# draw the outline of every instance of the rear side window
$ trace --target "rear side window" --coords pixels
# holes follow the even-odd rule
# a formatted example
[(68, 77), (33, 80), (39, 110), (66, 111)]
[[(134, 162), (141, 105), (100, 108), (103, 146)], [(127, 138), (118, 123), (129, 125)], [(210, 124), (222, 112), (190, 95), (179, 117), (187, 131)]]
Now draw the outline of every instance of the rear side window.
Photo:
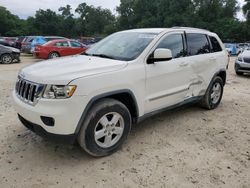
[(173, 58), (183, 57), (184, 55), (184, 53), (183, 38), (182, 34), (173, 34), (169, 35), (161, 41), (157, 48), (161, 48), (170, 49), (172, 52)]
[(69, 47), (69, 46), (68, 42), (57, 42), (55, 45), (55, 46), (60, 47)]
[(212, 51), (214, 52), (218, 52), (222, 51), (221, 45), (220, 44), (216, 38), (211, 36), (209, 36), (211, 43), (212, 47)]
[(210, 53), (210, 46), (206, 35), (202, 34), (197, 34), (191, 33), (193, 34), (187, 34), (187, 38), (188, 54), (190, 56), (203, 54)]

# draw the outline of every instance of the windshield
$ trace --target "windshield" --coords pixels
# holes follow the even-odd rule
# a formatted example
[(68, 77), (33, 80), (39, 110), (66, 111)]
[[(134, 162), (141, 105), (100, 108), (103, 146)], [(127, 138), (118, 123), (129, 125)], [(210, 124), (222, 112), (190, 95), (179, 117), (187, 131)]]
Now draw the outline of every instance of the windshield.
[(107, 58), (119, 60), (128, 61), (136, 59), (144, 50), (157, 35), (157, 33), (149, 33), (127, 32), (122, 32), (120, 33), (116, 33), (106, 38), (95, 45), (88, 50), (82, 55), (98, 56), (103, 58)]

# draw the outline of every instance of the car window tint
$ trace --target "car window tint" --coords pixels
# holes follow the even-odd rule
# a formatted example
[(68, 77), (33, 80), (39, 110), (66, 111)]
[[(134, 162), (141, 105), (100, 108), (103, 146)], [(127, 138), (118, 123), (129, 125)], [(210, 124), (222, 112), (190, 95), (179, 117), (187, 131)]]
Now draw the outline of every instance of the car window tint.
[(211, 42), (213, 52), (218, 52), (222, 51), (221, 45), (220, 44), (216, 38), (211, 36), (209, 37)]
[(202, 54), (210, 53), (210, 46), (208, 41), (206, 35), (202, 34), (197, 34), (191, 33), (193, 34), (187, 34), (187, 39), (188, 51), (188, 55), (190, 56)]
[(81, 44), (77, 42), (73, 41), (70, 41), (72, 47), (76, 47), (80, 48), (81, 46)]
[(160, 43), (157, 47), (157, 48), (161, 48), (170, 49), (172, 52), (173, 58), (183, 57), (184, 55), (184, 53), (183, 38), (182, 34), (173, 34), (169, 35), (160, 42)]
[(69, 47), (69, 46), (68, 42), (57, 42), (55, 45), (58, 47)]

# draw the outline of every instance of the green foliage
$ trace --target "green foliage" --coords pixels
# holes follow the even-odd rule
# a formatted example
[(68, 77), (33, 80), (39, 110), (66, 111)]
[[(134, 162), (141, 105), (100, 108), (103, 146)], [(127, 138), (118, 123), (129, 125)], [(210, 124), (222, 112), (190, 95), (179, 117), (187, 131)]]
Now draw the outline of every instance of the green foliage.
[(103, 9), (100, 7), (94, 8), (96, 7), (90, 6), (89, 6), (85, 3), (81, 3), (75, 11), (81, 16), (77, 19), (79, 21), (76, 23), (80, 24), (79, 28), (81, 29), (80, 33), (83, 35), (99, 35), (105, 32), (106, 29), (106, 31), (110, 31), (115, 30), (111, 27), (113, 26), (115, 21), (115, 17), (111, 12), (111, 11), (107, 9)]
[[(235, 16), (239, 10), (237, 0), (151, 0), (121, 0), (120, 6), (117, 7), (117, 13), (115, 16), (110, 10), (92, 6), (82, 3), (74, 10), (68, 5), (59, 8), (57, 13), (49, 9), (45, 10), (38, 10), (34, 17), (30, 17), (26, 20), (22, 20), (8, 11), (5, 7), (0, 7), (0, 35), (7, 35), (11, 36), (24, 35), (59, 35), (68, 37), (91, 36), (104, 36), (119, 30), (137, 28), (160, 27), (164, 27), (183, 26), (203, 28), (216, 32), (225, 40), (245, 41), (250, 39), (250, 13), (248, 14), (246, 22), (239, 21)], [(245, 15), (250, 9), (250, 0), (246, 0), (246, 4), (243, 8)]]

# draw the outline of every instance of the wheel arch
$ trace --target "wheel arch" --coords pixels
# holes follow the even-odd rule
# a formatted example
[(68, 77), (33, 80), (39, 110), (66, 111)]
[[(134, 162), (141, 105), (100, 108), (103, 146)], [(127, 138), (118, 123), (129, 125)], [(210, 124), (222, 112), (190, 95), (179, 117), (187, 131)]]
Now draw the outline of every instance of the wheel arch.
[(60, 56), (58, 57), (61, 57), (61, 54), (57, 51), (54, 50), (50, 52), (49, 51), (48, 58), (50, 58), (50, 56), (52, 53), (56, 53)]
[(227, 75), (226, 70), (222, 69), (216, 73), (213, 78), (217, 76), (221, 77), (225, 86), (226, 83)]
[(136, 122), (138, 117), (139, 117), (139, 111), (137, 101), (132, 91), (127, 89), (123, 89), (125, 90), (119, 90), (105, 93), (98, 95), (94, 97), (90, 100), (85, 108), (77, 125), (77, 127), (75, 133), (76, 134), (78, 134), (85, 119), (88, 112), (95, 103), (103, 99), (108, 98), (114, 99), (119, 101), (125, 105), (128, 109), (130, 112), (132, 118), (132, 122), (134, 123)]

